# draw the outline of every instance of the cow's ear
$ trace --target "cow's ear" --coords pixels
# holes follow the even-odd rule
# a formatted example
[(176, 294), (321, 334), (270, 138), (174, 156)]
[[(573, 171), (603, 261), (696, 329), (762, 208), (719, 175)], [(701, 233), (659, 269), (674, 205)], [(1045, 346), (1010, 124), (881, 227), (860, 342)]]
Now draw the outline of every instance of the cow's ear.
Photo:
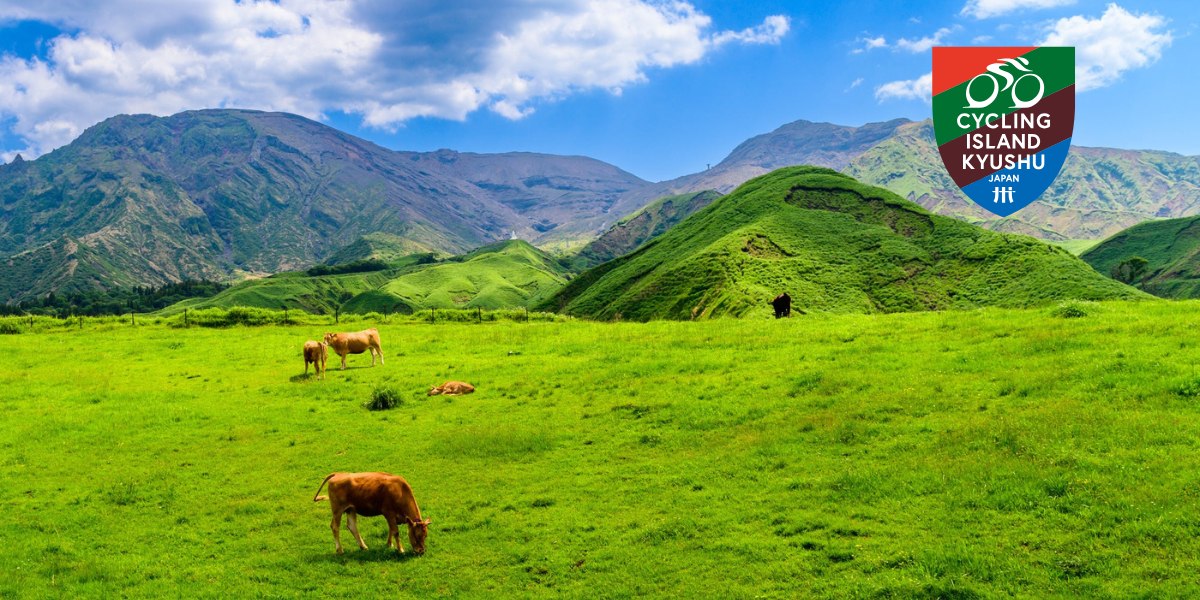
[(431, 524), (432, 520), (427, 518), (424, 520), (424, 524), (427, 525)]
[(405, 516), (405, 522), (406, 524), (411, 525), (415, 524), (415, 523), (410, 516)]

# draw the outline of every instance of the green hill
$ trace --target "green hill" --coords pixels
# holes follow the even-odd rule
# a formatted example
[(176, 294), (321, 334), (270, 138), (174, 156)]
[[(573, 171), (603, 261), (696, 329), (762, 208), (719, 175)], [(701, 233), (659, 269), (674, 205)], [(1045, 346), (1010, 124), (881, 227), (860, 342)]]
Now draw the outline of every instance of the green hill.
[(1174, 298), (1200, 298), (1200, 216), (1146, 222), (1131, 227), (1105, 240), (1090, 250), (1082, 254), (1081, 258), (1101, 273), (1108, 274), (1113, 266), (1131, 257), (1139, 256), (1149, 261), (1142, 284), (1145, 290), (1161, 297)]
[(766, 316), (772, 296), (787, 291), (801, 310), (837, 312), (897, 312), (990, 306), (1027, 307), (1064, 299), (1146, 298), (1145, 294), (1102, 276), (1065, 250), (1025, 236), (997, 233), (932, 213), (887, 191), (860, 183), (835, 171), (814, 167), (790, 167), (751, 180), (635, 252), (585, 272), (538, 308), (598, 319), (683, 319), (723, 316)]
[(721, 194), (711, 190), (664, 197), (620, 220), (602, 235), (588, 244), (570, 259), (571, 266), (578, 272), (631, 252), (646, 242), (660, 235), (687, 217), (712, 203)]
[(266, 278), (246, 281), (232, 287), (210, 298), (186, 300), (164, 310), (163, 314), (173, 314), (185, 308), (231, 308), (237, 306), (262, 308), (278, 310), (283, 308), (296, 309), (322, 314), (332, 314), (337, 307), (355, 296), (384, 284), (388, 281), (387, 271), (371, 272), (329, 276), (309, 277), (300, 272), (286, 273)]
[(420, 244), (402, 236), (383, 232), (376, 232), (360, 237), (350, 244), (337, 251), (324, 262), (328, 265), (337, 265), (366, 260), (380, 260), (386, 262), (394, 261), (413, 254), (435, 252), (431, 247)]
[(511, 240), (485, 246), (461, 257), (456, 257), (401, 274), (375, 289), (356, 296), (343, 306), (344, 311), (362, 313), (390, 309), (404, 312), (429, 308), (476, 308), (492, 309), (530, 307), (544, 300), (566, 283), (567, 270), (544, 252), (521, 240)]

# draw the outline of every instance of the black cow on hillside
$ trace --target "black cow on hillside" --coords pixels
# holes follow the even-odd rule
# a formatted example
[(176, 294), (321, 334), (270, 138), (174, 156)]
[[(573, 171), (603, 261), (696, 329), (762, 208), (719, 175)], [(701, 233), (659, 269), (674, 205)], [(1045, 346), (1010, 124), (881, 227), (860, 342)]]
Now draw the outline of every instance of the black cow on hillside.
[(791, 313), (791, 297), (786, 293), (782, 293), (773, 299), (771, 303), (774, 309), (775, 318), (790, 317)]

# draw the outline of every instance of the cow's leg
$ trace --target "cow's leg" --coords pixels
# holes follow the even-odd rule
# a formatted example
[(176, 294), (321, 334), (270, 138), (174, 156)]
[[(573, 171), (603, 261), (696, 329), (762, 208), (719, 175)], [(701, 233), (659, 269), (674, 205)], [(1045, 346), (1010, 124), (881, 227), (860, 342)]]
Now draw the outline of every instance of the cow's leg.
[[(305, 370), (304, 375), (307, 376), (309, 367), (309, 361), (305, 360)], [(314, 369), (315, 371), (315, 366)]]
[(368, 549), (358, 530), (357, 523), (357, 513), (352, 509), (347, 510), (347, 518), (348, 526), (361, 549), (366, 550)]
[(341, 356), (341, 370), (346, 370), (346, 356), (348, 356), (344, 354), (342, 355)]
[(385, 515), (389, 531), (388, 540), (388, 547), (394, 547), (399, 544), (399, 533), (395, 517), (391, 515)]
[(397, 522), (395, 515), (390, 515), (385, 515), (389, 529), (389, 539), (394, 539), (397, 551), (401, 553), (405, 552), (404, 548), (403, 548)]
[(335, 507), (333, 511), (333, 517), (331, 523), (331, 528), (335, 541), (336, 554), (343, 554), (344, 552), (340, 540), (340, 527), (342, 511)]
[(381, 347), (376, 347), (375, 351), (377, 352), (379, 356), (380, 364), (385, 365), (382, 353)]

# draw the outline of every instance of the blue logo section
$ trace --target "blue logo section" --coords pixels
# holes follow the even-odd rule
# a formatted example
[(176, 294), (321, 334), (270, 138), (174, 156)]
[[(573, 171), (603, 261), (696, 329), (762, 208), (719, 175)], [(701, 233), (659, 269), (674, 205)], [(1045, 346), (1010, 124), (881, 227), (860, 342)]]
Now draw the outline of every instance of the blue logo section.
[(1072, 138), (1068, 138), (1063, 141), (1040, 152), (1017, 164), (1012, 168), (1003, 169), (966, 186), (961, 189), (969, 198), (989, 211), (1002, 217), (1008, 216), (1039, 198), (1055, 179), (1065, 162)]

